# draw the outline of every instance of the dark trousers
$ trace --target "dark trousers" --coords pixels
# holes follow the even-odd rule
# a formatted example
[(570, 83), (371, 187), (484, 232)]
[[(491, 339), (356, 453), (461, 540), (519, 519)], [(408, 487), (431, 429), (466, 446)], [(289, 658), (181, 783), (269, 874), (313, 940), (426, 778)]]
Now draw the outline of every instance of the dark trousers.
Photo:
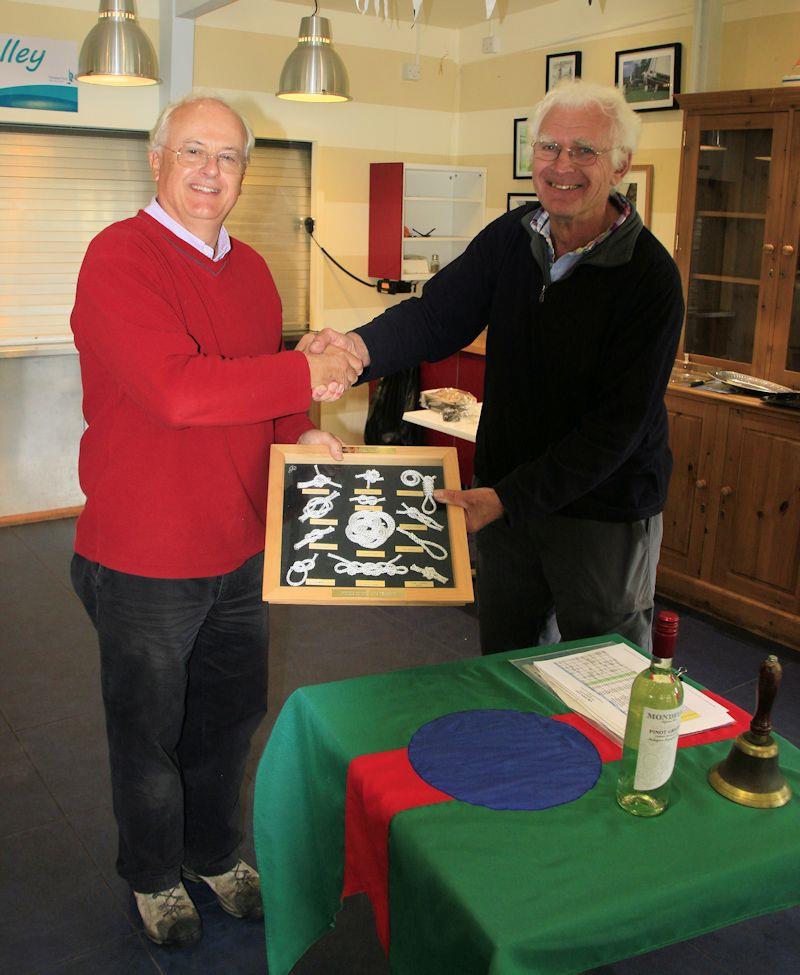
[(146, 893), (167, 889), (179, 882), (182, 863), (204, 876), (222, 873), (236, 865), (241, 838), (240, 792), (251, 738), (267, 709), (267, 607), (261, 600), (263, 557), (257, 555), (229, 574), (191, 579), (158, 579), (121, 573), (75, 555), (72, 564), (72, 582), (98, 633), (114, 808), (119, 830), (118, 872), (135, 890)]
[(571, 518), (557, 515), (533, 516), (523, 525), (511, 529), (503, 517), (485, 527), (476, 536), (477, 552), (478, 614), (483, 654), (596, 636), (614, 632), (620, 634), (646, 650), (650, 649), (656, 570), (662, 535), (661, 514), (641, 521), (617, 523)]

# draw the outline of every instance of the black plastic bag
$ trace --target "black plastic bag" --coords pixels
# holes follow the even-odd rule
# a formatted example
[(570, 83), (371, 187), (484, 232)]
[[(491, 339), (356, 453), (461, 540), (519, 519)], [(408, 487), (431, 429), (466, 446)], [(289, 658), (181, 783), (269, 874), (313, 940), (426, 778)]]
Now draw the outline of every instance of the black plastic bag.
[(364, 440), (367, 445), (397, 445), (413, 446), (423, 443), (423, 430), (418, 426), (402, 420), (403, 412), (418, 409), (419, 391), (419, 368), (414, 367), (383, 378), (378, 383), (370, 403), (364, 434)]

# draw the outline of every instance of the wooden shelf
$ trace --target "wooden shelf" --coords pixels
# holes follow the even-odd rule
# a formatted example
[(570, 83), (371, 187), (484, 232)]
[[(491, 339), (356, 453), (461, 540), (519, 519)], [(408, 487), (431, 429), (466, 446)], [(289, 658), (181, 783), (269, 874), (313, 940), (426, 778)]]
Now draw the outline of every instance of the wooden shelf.
[(719, 275), (703, 274), (694, 273), (690, 276), (692, 280), (714, 281), (715, 282), (737, 284), (759, 287), (760, 283), (759, 279), (753, 279)]
[(720, 211), (710, 211), (699, 210), (696, 215), (698, 216), (719, 218), (765, 220), (766, 213), (748, 212)]

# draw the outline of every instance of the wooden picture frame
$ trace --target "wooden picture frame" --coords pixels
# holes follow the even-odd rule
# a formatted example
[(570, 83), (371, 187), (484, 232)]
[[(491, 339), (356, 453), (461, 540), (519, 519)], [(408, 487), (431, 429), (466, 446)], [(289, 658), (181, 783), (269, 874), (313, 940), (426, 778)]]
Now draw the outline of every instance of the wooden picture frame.
[(534, 192), (515, 192), (507, 192), (507, 211), (511, 210), (529, 203), (535, 203), (539, 201), (538, 194)]
[(681, 44), (677, 42), (671, 44), (618, 51), (615, 55), (615, 83), (633, 109), (639, 112), (669, 110), (678, 107), (674, 96), (680, 92), (681, 70)]
[(651, 163), (644, 165), (632, 165), (616, 188), (631, 201), (646, 227), (650, 228), (652, 211), (653, 175), (654, 167)]
[[(264, 600), (275, 603), (342, 605), (460, 605), (474, 601), (464, 510), (458, 506), (437, 504), (428, 494), (432, 488), (461, 489), (456, 448), (452, 447), (396, 447), (346, 446), (342, 462), (333, 461), (327, 449), (314, 445), (276, 445), (271, 446), (263, 593)], [(360, 496), (369, 500), (369, 504), (358, 505)], [(389, 564), (405, 571), (388, 569)], [(366, 475), (376, 473), (381, 480)]]
[(514, 118), (513, 179), (530, 179), (532, 175), (532, 149), (528, 136), (528, 117)]
[(574, 80), (581, 77), (581, 63), (582, 55), (580, 51), (575, 51), (546, 55), (546, 68), (545, 91), (549, 91), (563, 80)]

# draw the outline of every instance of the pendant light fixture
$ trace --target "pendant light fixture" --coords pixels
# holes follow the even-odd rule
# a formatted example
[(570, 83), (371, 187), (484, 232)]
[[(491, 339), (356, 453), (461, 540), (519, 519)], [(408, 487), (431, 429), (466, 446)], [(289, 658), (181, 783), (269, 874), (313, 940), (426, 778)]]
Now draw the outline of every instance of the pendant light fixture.
[(84, 41), (80, 52), (77, 79), (82, 82), (101, 85), (124, 86), (138, 86), (159, 84), (157, 59), (152, 43), (138, 23), (134, 0), (100, 0), (98, 23), (91, 30)]
[(318, 5), (316, 1), (313, 16), (302, 17), (297, 46), (287, 59), (281, 73), (277, 96), (283, 99), (306, 102), (345, 102), (351, 100), (347, 70), (341, 58), (333, 48), (330, 21), (326, 18), (317, 15)]

